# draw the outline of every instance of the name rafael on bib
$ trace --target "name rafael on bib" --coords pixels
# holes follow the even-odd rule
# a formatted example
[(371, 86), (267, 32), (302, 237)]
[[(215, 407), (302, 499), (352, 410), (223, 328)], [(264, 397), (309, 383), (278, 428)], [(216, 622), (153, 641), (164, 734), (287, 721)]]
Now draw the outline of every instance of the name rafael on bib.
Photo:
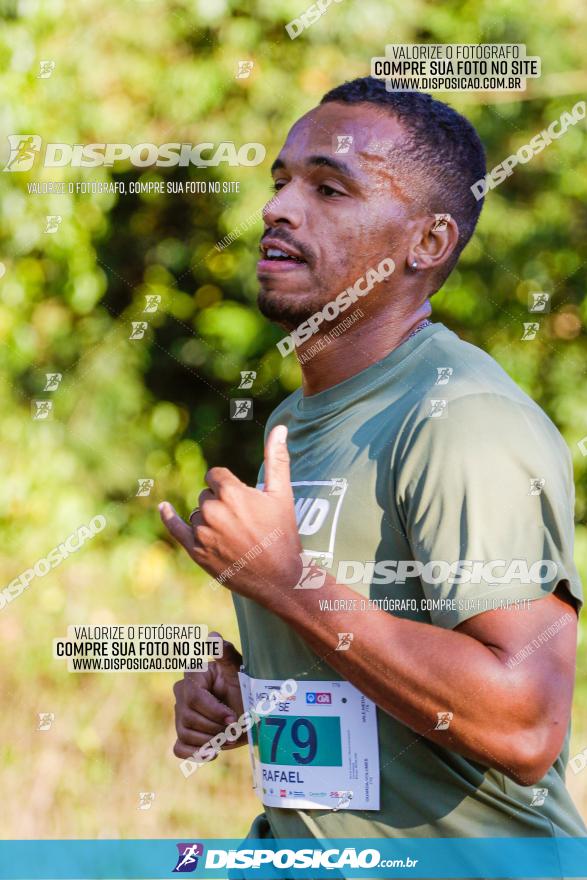
[(300, 776), (299, 772), (297, 771), (270, 770), (263, 768), (262, 772), (264, 781), (304, 784), (304, 780)]

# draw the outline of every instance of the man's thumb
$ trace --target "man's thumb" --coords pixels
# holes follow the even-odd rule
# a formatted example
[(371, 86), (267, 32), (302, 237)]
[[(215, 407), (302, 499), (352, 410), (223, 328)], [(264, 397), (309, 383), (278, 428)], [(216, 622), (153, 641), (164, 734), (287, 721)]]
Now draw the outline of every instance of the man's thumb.
[(265, 480), (264, 491), (274, 495), (292, 496), (290, 472), (290, 460), (287, 445), (287, 426), (278, 424), (270, 433), (265, 447), (264, 464), (264, 476)]

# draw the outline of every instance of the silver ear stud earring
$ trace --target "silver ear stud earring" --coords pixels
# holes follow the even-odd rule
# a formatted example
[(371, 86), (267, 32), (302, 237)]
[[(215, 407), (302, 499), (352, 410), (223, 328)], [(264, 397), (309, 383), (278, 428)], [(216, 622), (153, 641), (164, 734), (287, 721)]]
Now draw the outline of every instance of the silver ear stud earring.
[(411, 263), (411, 267), (414, 269), (415, 269), (419, 266), (418, 265), (417, 261), (414, 261)]

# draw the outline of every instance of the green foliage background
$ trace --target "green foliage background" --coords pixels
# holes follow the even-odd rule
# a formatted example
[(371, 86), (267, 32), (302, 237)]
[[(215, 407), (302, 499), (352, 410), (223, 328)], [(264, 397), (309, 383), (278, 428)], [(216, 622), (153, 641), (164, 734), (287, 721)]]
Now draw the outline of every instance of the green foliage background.
[[(201, 622), (237, 639), (230, 595), (215, 588), (165, 540), (155, 505), (165, 497), (187, 512), (197, 499), (208, 464), (225, 464), (253, 482), (262, 449), (262, 427), (269, 412), (300, 380), (294, 358), (282, 360), (273, 343), (282, 335), (257, 313), (254, 270), (260, 221), (221, 254), (213, 244), (260, 209), (270, 195), (268, 168), (291, 123), (337, 83), (369, 72), (370, 59), (391, 42), (525, 42), (529, 54), (542, 56), (542, 75), (522, 97), (487, 93), (442, 95), (474, 121), (487, 148), (489, 168), (503, 160), (580, 99), (587, 83), (584, 53), (587, 24), (583, 5), (565, 0), (534, 5), (506, 0), (467, 2), (348, 0), (332, 5), (321, 19), (292, 42), (283, 26), (306, 8), (293, 0), (76, 0), (4, 0), (0, 5), (0, 147), (8, 157), (6, 134), (38, 132), (46, 143), (262, 142), (268, 158), (257, 168), (176, 169), (44, 169), (1, 175), (0, 394), (2, 480), (0, 484), (1, 577), (3, 586), (99, 512), (109, 520), (106, 531), (0, 611), (2, 831), (4, 837), (141, 837), (238, 835), (245, 832), (256, 810), (244, 750), (233, 751), (186, 782), (173, 756), (173, 674), (70, 675), (52, 656), (52, 639), (65, 634), (67, 624)], [(434, 317), (491, 353), (555, 420), (574, 454), (577, 486), (577, 562), (584, 578), (587, 573), (587, 460), (576, 445), (587, 433), (585, 253), (587, 170), (584, 123), (578, 124), (489, 195), (477, 234), (444, 289), (434, 299)], [(128, 180), (239, 180), (239, 195), (146, 196), (29, 195), (30, 180)], [(254, 421), (236, 426), (228, 419), (228, 404), (243, 369), (256, 369)], [(535, 342), (520, 341), (529, 291), (552, 292), (552, 307)], [(581, 646), (576, 696), (574, 753), (587, 746), (587, 675)], [(46, 371), (64, 373), (50, 422), (31, 420), (31, 400), (42, 397)], [(162, 304), (144, 341), (128, 340), (131, 320), (142, 320), (146, 294), (161, 294)], [(569, 773), (572, 790), (587, 814), (587, 780)], [(156, 481), (150, 497), (136, 497), (137, 480), (148, 476)], [(38, 712), (55, 712), (52, 730), (37, 732)], [(63, 215), (58, 234), (44, 235), (45, 216)], [(155, 791), (152, 810), (138, 810), (138, 792)], [(255, 62), (249, 79), (235, 79), (239, 59)], [(43, 58), (57, 62), (51, 78), (37, 78)]]

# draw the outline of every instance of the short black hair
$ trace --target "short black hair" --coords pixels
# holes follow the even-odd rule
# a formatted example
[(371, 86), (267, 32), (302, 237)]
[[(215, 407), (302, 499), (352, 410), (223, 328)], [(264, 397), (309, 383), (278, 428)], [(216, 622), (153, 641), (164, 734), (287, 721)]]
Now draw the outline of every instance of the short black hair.
[(427, 193), (425, 206), (433, 213), (451, 213), (459, 226), (459, 241), (448, 263), (443, 267), (442, 284), (456, 263), (461, 252), (473, 234), (483, 205), (483, 199), (477, 200), (469, 188), (486, 174), (485, 151), (474, 126), (450, 106), (422, 92), (388, 92), (384, 81), (369, 76), (348, 81), (325, 94), (320, 103), (339, 102), (349, 104), (369, 103), (389, 112), (403, 124), (408, 136), (401, 149), (401, 158), (417, 172), (419, 179), (424, 181)]

